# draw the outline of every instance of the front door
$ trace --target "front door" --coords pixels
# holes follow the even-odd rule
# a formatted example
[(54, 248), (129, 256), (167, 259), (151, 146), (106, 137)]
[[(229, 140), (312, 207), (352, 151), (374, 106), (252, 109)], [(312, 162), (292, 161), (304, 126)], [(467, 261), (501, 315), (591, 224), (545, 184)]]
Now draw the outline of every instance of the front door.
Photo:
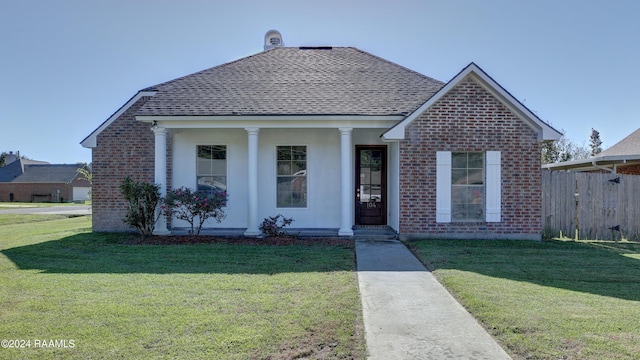
[(387, 221), (386, 210), (386, 146), (356, 146), (356, 198), (355, 221), (356, 225), (386, 225)]

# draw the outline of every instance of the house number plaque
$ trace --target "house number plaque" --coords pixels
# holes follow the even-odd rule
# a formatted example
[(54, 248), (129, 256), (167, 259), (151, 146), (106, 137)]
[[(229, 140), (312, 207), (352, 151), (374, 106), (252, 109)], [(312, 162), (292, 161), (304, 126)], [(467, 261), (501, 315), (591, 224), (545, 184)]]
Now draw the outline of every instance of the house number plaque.
[(367, 208), (375, 208), (377, 207), (375, 202), (373, 201), (369, 202), (367, 202)]

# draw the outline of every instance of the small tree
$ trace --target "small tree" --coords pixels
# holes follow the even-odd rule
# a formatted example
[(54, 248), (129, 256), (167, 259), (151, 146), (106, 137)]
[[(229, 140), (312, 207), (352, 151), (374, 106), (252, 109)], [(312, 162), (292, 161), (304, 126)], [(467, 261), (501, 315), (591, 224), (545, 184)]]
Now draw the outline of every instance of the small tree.
[(182, 187), (168, 191), (165, 201), (165, 210), (167, 214), (178, 219), (186, 221), (190, 224), (191, 228), (189, 233), (199, 235), (205, 221), (210, 218), (214, 219), (219, 223), (227, 216), (221, 208), (226, 204), (227, 198), (227, 194), (223, 191), (214, 191), (212, 192), (198, 191), (185, 187)]
[(160, 190), (160, 185), (143, 182), (136, 182), (127, 176), (121, 184), (120, 188), (122, 193), (127, 201), (129, 206), (124, 222), (137, 228), (143, 236), (148, 236), (152, 235), (155, 224), (162, 214), (162, 211), (155, 211), (161, 199)]
[(85, 180), (89, 183), (90, 187), (89, 191), (88, 196), (91, 197), (92, 189), (92, 172), (89, 166), (85, 162), (83, 165), (76, 170), (78, 174), (80, 174), (79, 180)]
[(589, 143), (591, 150), (590, 154), (592, 157), (602, 152), (602, 146), (601, 148), (602, 143), (599, 132), (596, 130), (592, 128), (592, 130)]
[(573, 160), (584, 159), (589, 157), (589, 150), (584, 146), (579, 146), (569, 139), (568, 139), (564, 130), (560, 130), (562, 135), (558, 140), (543, 144), (541, 156), (542, 164), (562, 162)]

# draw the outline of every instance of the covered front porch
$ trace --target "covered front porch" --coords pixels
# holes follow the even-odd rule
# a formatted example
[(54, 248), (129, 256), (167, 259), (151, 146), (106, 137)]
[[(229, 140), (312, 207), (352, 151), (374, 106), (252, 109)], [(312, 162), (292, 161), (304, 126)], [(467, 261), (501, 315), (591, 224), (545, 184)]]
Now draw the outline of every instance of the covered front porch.
[[(219, 224), (213, 221), (205, 223), (204, 231), (211, 233), (256, 236), (261, 234), (259, 227), (264, 218), (278, 214), (294, 219), (291, 229), (300, 233), (345, 236), (354, 236), (354, 227), (358, 225), (357, 208), (374, 196), (365, 199), (361, 191), (365, 188), (356, 181), (361, 174), (357, 171), (358, 159), (357, 148), (372, 146), (385, 149), (384, 160), (386, 170), (383, 181), (384, 193), (384, 211), (380, 224), (398, 230), (398, 148), (396, 142), (384, 143), (379, 135), (396, 121), (380, 120), (374, 126), (356, 123), (319, 127), (288, 127), (272, 122), (268, 125), (254, 123), (231, 127), (212, 122), (206, 124), (181, 121), (153, 120), (151, 129), (155, 136), (155, 182), (161, 186), (161, 195), (165, 195), (168, 187), (177, 188), (181, 186), (196, 188), (200, 186), (201, 169), (198, 164), (198, 147), (203, 146), (213, 146), (224, 149), (224, 160), (213, 166), (218, 168), (216, 175), (229, 195), (228, 203), (224, 210), (228, 217)], [(303, 181), (304, 189), (300, 190), (304, 198), (294, 204), (283, 204), (280, 197), (286, 177), (281, 176), (282, 168), (281, 150), (291, 147), (304, 150), (303, 166), (289, 182)], [(166, 218), (162, 217), (156, 225), (155, 233), (160, 235), (180, 232), (186, 225), (174, 219), (169, 228)]]

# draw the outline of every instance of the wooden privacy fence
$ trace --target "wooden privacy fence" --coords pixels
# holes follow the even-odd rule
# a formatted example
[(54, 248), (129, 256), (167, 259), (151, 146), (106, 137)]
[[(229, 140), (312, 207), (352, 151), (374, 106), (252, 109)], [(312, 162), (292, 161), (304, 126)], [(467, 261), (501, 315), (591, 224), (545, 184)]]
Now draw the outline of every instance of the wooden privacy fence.
[(544, 232), (543, 237), (556, 237), (561, 235), (566, 237), (583, 240), (619, 240), (624, 239), (636, 241), (640, 240), (640, 176), (603, 173), (566, 172), (554, 171), (543, 171), (542, 183), (543, 187), (543, 206)]

